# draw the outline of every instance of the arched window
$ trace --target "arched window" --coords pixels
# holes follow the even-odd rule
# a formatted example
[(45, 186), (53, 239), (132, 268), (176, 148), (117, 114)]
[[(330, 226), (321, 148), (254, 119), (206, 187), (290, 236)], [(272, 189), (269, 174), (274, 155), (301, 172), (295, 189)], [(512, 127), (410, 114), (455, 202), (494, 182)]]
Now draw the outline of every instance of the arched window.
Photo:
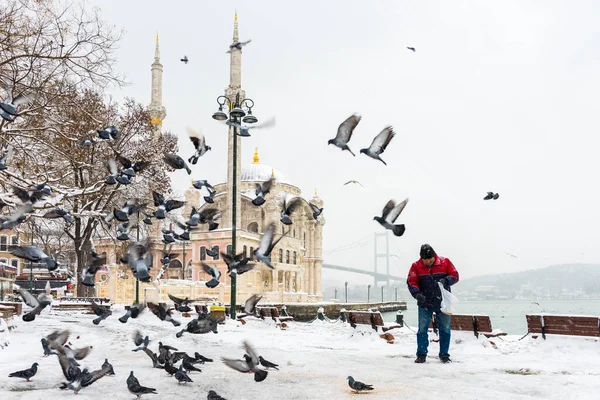
[(286, 250), (286, 264), (290, 264), (290, 251), (288, 250)]
[(243, 247), (243, 257), (246, 258), (247, 256), (247, 247), (245, 244)]
[(278, 257), (279, 263), (283, 263), (283, 251), (284, 250), (280, 249), (278, 251)]
[(257, 222), (253, 222), (248, 225), (247, 230), (250, 232), (258, 233), (258, 224)]
[(233, 256), (234, 256), (233, 252), (232, 251), (232, 245), (227, 245), (226, 252), (228, 255)]
[(214, 251), (215, 249), (216, 254), (213, 258), (213, 260), (219, 260), (220, 256), (220, 249), (218, 245), (217, 246), (213, 246)]
[(200, 251), (200, 259), (201, 261), (205, 261), (206, 259), (206, 248), (205, 246), (201, 246)]
[(293, 253), (293, 264), (296, 264), (297, 262), (297, 254), (295, 250)]

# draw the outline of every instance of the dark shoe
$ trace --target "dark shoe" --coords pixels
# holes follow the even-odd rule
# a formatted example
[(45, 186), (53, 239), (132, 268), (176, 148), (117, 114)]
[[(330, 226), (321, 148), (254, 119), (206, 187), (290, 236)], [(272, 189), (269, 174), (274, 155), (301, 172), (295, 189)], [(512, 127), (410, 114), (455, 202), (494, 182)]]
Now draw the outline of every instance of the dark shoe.
[(418, 355), (415, 361), (415, 363), (425, 363), (426, 361), (426, 356), (424, 355)]
[(450, 363), (453, 361), (448, 357), (444, 357), (440, 359), (442, 363)]

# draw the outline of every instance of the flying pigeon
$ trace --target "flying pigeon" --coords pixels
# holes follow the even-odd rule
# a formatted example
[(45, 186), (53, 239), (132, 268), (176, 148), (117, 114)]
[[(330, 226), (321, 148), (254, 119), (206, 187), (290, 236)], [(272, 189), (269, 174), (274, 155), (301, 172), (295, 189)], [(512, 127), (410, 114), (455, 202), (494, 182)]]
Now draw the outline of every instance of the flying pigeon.
[(287, 226), (292, 224), (290, 217), (293, 212), (301, 205), (302, 201), (301, 197), (294, 197), (289, 202), (284, 194), (281, 201), (282, 208), (280, 221)]
[[(192, 320), (187, 324), (186, 328), (176, 334), (176, 337), (179, 338), (186, 332), (194, 334), (206, 334), (210, 332), (217, 334), (218, 332), (218, 324), (224, 322), (225, 318), (218, 318), (213, 315), (207, 314), (199, 314), (197, 318)], [(197, 358), (195, 362), (199, 362), (203, 362), (206, 360), (213, 361), (202, 357), (201, 361)]]
[[(10, 118), (15, 117), (20, 115), (17, 110), (20, 105), (29, 103), (33, 100), (33, 96), (21, 94), (13, 98), (7, 98), (4, 102), (0, 102), (0, 108), (3, 112), (3, 118), (9, 122), (13, 122), (11, 121), (15, 118)], [(4, 117), (4, 113), (8, 114), (10, 117)]]
[(362, 383), (362, 382), (357, 381), (356, 382), (352, 376), (348, 376), (348, 379), (347, 377), (349, 387), (358, 393), (363, 391), (367, 391), (374, 390), (374, 388), (370, 385)]
[(391, 126), (387, 126), (374, 138), (369, 148), (361, 149), (359, 153), (363, 153), (372, 158), (381, 161), (385, 165), (387, 165), (385, 161), (380, 158), (380, 155), (383, 153), (395, 134)]
[(184, 299), (179, 298), (170, 294), (168, 294), (169, 299), (170, 299), (178, 306), (189, 306), (193, 301), (194, 300), (189, 300), (188, 296)]
[(152, 241), (146, 241), (144, 242), (138, 242), (131, 244), (128, 248), (127, 253), (128, 263), (135, 277), (141, 281), (146, 282), (150, 281), (149, 269), (152, 269), (152, 262), (153, 258), (152, 253)]
[(243, 357), (243, 360), (235, 359), (230, 359), (222, 357), (221, 356), (221, 360), (229, 367), (240, 372), (245, 373), (254, 373), (254, 379), (256, 382), (260, 382), (266, 379), (268, 372), (260, 368), (260, 363), (257, 352), (254, 349), (247, 341), (243, 342), (246, 352)]
[(491, 200), (489, 199), (497, 200), (499, 198), (499, 194), (498, 193), (488, 192), (487, 191), (487, 195), (482, 199), (487, 200)]
[(138, 317), (139, 315), (145, 308), (146, 307), (144, 303), (138, 303), (140, 304), (135, 304), (131, 306), (125, 306), (126, 314), (119, 318), (119, 322), (126, 323), (130, 317), (134, 319)]
[(407, 49), (412, 50), (410, 51), (416, 52), (416, 49), (413, 47), (408, 47), (407, 45)]
[(135, 177), (136, 173), (141, 172), (151, 164), (150, 162), (146, 161), (139, 161), (133, 162), (129, 159), (119, 154), (117, 156), (117, 160), (125, 169), (121, 172), (129, 177)]
[(170, 246), (168, 252), (167, 250), (163, 250), (162, 253), (161, 264), (164, 265), (171, 264), (169, 263), (177, 257), (177, 253), (171, 253), (171, 247), (173, 246)]
[(312, 213), (314, 219), (317, 220), (318, 218), (321, 214), (323, 210), (323, 208), (320, 208), (315, 205), (315, 204), (308, 202), (310, 203), (308, 203), (313, 213), (313, 215)]
[(200, 219), (200, 213), (196, 207), (192, 206), (192, 207), (189, 220), (184, 223), (188, 226), (193, 226), (191, 227), (197, 226)]
[(191, 170), (184, 160), (179, 156), (175, 154), (167, 153), (166, 152), (163, 159), (167, 165), (175, 169), (184, 169), (187, 171), (188, 175), (191, 174)]
[(164, 305), (157, 304), (149, 302), (147, 304), (149, 309), (161, 320), (171, 322), (175, 326), (179, 326), (181, 323), (178, 321), (173, 319), (169, 310), (168, 306)]
[(218, 209), (214, 208), (205, 208), (200, 214), (199, 223), (204, 224), (208, 224), (209, 231), (217, 229), (219, 225), (215, 220), (221, 217), (221, 213)]
[(133, 371), (131, 371), (129, 376), (126, 381), (128, 389), (132, 394), (136, 395), (138, 400), (141, 399), (142, 394), (157, 394), (156, 389), (147, 387), (141, 386), (139, 382), (135, 376)]
[(394, 225), (395, 221), (404, 209), (408, 202), (408, 198), (398, 204), (393, 200), (390, 200), (385, 206), (382, 212), (382, 217), (376, 216), (375, 215), (374, 219), (387, 229), (392, 230), (393, 234), (398, 237), (402, 236), (405, 231), (405, 225), (403, 224)]
[(92, 322), (96, 325), (98, 325), (101, 321), (105, 319), (109, 316), (112, 315), (112, 310), (111, 312), (110, 308), (103, 307), (92, 301), (91, 307), (93, 312), (99, 317), (95, 319)]
[(53, 271), (57, 269), (58, 265), (55, 260), (46, 254), (42, 250), (39, 246), (35, 245), (26, 245), (24, 246), (11, 246), (9, 252), (16, 257), (24, 259), (33, 262), (38, 262), (45, 263), (49, 271)]
[(506, 252), (504, 253), (514, 258), (518, 258), (518, 257), (512, 254)]
[(119, 139), (121, 135), (117, 128), (116, 127), (111, 125), (112, 126), (108, 126), (101, 130), (97, 130), (97, 132), (100, 138), (106, 140), (110, 140), (111, 138), (115, 140)]
[(68, 340), (70, 333), (68, 330), (56, 330), (44, 338), (41, 339), (41, 343), (43, 347), (44, 353), (43, 357), (47, 357), (53, 354), (60, 354), (56, 350), (56, 348), (62, 347)]
[(225, 122), (227, 125), (238, 128), (237, 135), (243, 137), (249, 137), (251, 136), (249, 132), (250, 129), (265, 128), (273, 127), (276, 123), (276, 119), (274, 117), (264, 122), (259, 124), (247, 125), (242, 125), (236, 122), (229, 120)]
[(136, 347), (138, 348), (131, 350), (135, 352), (147, 348), (148, 345), (150, 341), (148, 336), (147, 334), (144, 338), (142, 335), (140, 331), (136, 330), (133, 335), (134, 344), (139, 347)]
[(246, 301), (243, 307), (243, 312), (248, 315), (252, 315), (255, 314), (256, 308), (256, 304), (262, 299), (262, 295), (258, 294), (254, 294), (249, 298)]
[(364, 187), (361, 183), (355, 180), (350, 180), (344, 184), (344, 186), (352, 183), (353, 184), (357, 184), (363, 187)]
[(85, 369), (80, 373), (74, 381), (67, 383), (61, 384), (60, 389), (69, 389), (74, 391), (74, 394), (78, 394), (81, 389), (85, 387), (89, 386), (104, 376), (109, 375), (112, 369), (112, 365), (110, 368), (111, 369), (105, 368), (91, 372)]
[(215, 188), (206, 181), (208, 180), (195, 180), (197, 181), (192, 180), (192, 183), (193, 187), (199, 190), (203, 188), (201, 187), (206, 187), (209, 189), (213, 189)]
[(262, 366), (268, 369), (271, 368), (278, 370), (278, 364), (275, 364), (267, 360), (266, 360), (261, 356), (259, 356), (259, 361)]
[(130, 233), (132, 229), (137, 228), (137, 225), (133, 225), (128, 222), (122, 222), (124, 223), (118, 225), (117, 228), (117, 236), (116, 238), (121, 241), (125, 241), (130, 239), (129, 237), (129, 233)]
[(44, 199), (52, 194), (52, 189), (47, 183), (43, 183), (27, 189), (20, 188), (14, 185), (11, 187), (13, 194), (19, 198), (23, 203), (27, 203), (34, 204)]
[(105, 184), (109, 185), (113, 185), (117, 183), (117, 177), (119, 174), (118, 167), (114, 158), (109, 158), (105, 165), (109, 172), (109, 176), (105, 179)]
[(187, 64), (189, 60), (187, 57), (187, 55), (183, 55), (185, 56), (181, 59), (179, 60), (185, 64)]
[[(94, 287), (95, 283), (95, 276), (98, 271), (100, 267), (106, 264), (106, 254), (98, 255), (96, 252), (92, 251), (90, 253), (92, 258), (91, 262), (83, 268), (82, 273), (81, 280), (83, 285), (91, 287)], [(97, 326), (101, 318), (98, 323), (94, 322)]]
[(228, 254), (221, 252), (221, 256), (227, 265), (229, 275), (232, 276), (236, 274), (240, 275), (246, 272), (251, 270), (255, 267), (255, 263), (250, 263), (250, 258), (244, 257), (244, 253), (240, 253), (233, 257)]
[(96, 143), (96, 142), (97, 141), (92, 138), (88, 138), (84, 139), (80, 142), (79, 143), (80, 146), (89, 147)]
[(204, 196), (203, 199), (204, 199), (206, 203), (213, 204), (214, 202), (214, 197), (217, 192), (215, 191), (217, 190), (212, 190), (208, 188), (207, 189), (209, 193), (209, 195), (208, 196)]
[(35, 321), (35, 316), (40, 314), (42, 310), (51, 304), (51, 299), (44, 293), (40, 294), (36, 299), (31, 293), (23, 289), (19, 289), (19, 292), (23, 300), (28, 306), (34, 309), (23, 315), (22, 319), (27, 322)]
[(27, 202), (12, 214), (6, 216), (0, 217), (0, 230), (12, 228), (17, 226), (24, 222), (27, 218), (26, 214), (28, 214), (34, 211), (32, 203)]
[(69, 212), (61, 209), (54, 209), (44, 214), (43, 217), (46, 218), (50, 219), (63, 218), (68, 224), (72, 225), (73, 223), (73, 219)]
[(127, 200), (121, 210), (113, 209), (113, 216), (120, 222), (129, 222), (129, 216), (133, 214), (146, 207), (148, 203), (137, 204), (132, 200)]
[(214, 288), (218, 286), (220, 282), (221, 273), (217, 267), (213, 265), (214, 266), (209, 266), (209, 265), (205, 263), (201, 263), (202, 267), (204, 271), (205, 272), (211, 276), (211, 279), (205, 283), (206, 286), (210, 288)]
[(273, 240), (276, 227), (274, 223), (270, 223), (266, 228), (262, 235), (258, 246), (256, 250), (254, 250), (253, 255), (257, 260), (262, 262), (270, 268), (273, 269), (273, 267), (270, 261), (270, 255), (272, 251), (279, 241), (284, 237), (286, 233), (283, 234), (280, 238), (275, 241)]
[(193, 144), (195, 149), (194, 153), (188, 160), (191, 164), (195, 165), (200, 157), (205, 154), (207, 151), (211, 150), (211, 147), (206, 145), (205, 136), (201, 133), (196, 132), (190, 128), (187, 128), (188, 133), (189, 137)]
[(148, 355), (152, 361), (153, 365), (153, 368), (164, 369), (165, 367), (164, 362), (162, 363), (158, 360), (158, 356), (156, 354), (146, 347), (141, 350)]
[(354, 157), (355, 155), (352, 151), (348, 146), (348, 143), (350, 140), (354, 130), (360, 121), (362, 116), (354, 114), (341, 123), (338, 128), (336, 138), (328, 140), (328, 144), (333, 144), (343, 150), (348, 150)]
[(27, 369), (14, 372), (9, 374), (8, 377), (12, 377), (23, 378), (27, 380), (27, 382), (30, 382), (30, 379), (37, 374), (38, 366), (39, 365), (37, 362), (33, 363), (31, 367)]
[(244, 46), (251, 42), (251, 40), (247, 40), (249, 41), (241, 42), (238, 41), (229, 46), (229, 50), (225, 53), (231, 53), (234, 48), (235, 48), (241, 51), (243, 46)]
[(266, 202), (265, 197), (270, 191), (272, 187), (275, 182), (275, 178), (271, 177), (268, 181), (261, 183), (263, 184), (256, 183), (256, 188), (255, 193), (256, 197), (252, 201), (252, 203), (257, 206), (260, 206)]
[(206, 252), (207, 256), (213, 257), (213, 258), (217, 256), (218, 254), (219, 248), (218, 246), (214, 246), (212, 247), (206, 248)]
[(183, 207), (186, 203), (183, 201), (170, 199), (166, 201), (163, 195), (155, 191), (152, 191), (154, 206), (159, 207), (153, 213), (154, 217), (158, 219), (166, 219), (166, 213), (171, 211)]

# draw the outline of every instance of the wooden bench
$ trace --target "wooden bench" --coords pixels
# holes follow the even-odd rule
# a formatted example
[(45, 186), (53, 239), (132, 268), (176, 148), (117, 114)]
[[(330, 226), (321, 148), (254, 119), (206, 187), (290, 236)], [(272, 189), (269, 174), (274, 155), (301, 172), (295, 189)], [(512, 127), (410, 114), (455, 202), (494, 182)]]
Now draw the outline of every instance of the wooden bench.
[(4, 302), (0, 302), (0, 306), (4, 306), (11, 307), (13, 310), (13, 314), (20, 315), (22, 314), (22, 311), (23, 303), (19, 301), (20, 302), (10, 302), (6, 301)]
[[(600, 318), (593, 316), (559, 315), (536, 314), (532, 315), (526, 315), (528, 329), (528, 333), (524, 337), (530, 334), (541, 334), (544, 340), (547, 334), (551, 334), (577, 336), (600, 337)], [(532, 336), (535, 338), (538, 336)]]
[(66, 296), (58, 298), (59, 302), (65, 302), (86, 303), (91, 303), (93, 301), (101, 305), (105, 303), (110, 303), (110, 299), (101, 297), (73, 297)]
[(196, 304), (194, 306), (196, 313), (200, 314), (204, 314), (208, 313), (208, 307), (205, 305), (200, 305)]
[[(457, 314), (453, 314), (451, 317), (451, 331), (470, 331), (474, 333), (475, 337), (479, 337), (479, 334), (482, 334), (488, 338), (507, 335), (503, 332), (493, 333), (491, 320), (489, 316), (479, 315)], [(436, 316), (434, 313), (430, 326), (437, 335), (437, 325)]]
[(369, 325), (377, 332), (379, 327), (383, 328), (384, 322), (381, 313), (378, 311), (374, 312), (368, 311), (344, 311), (344, 315), (347, 322), (355, 329), (358, 325)]
[(259, 317), (264, 320), (266, 318), (271, 318), (276, 322), (284, 322), (288, 321), (293, 320), (293, 317), (289, 316), (280, 316), (278, 309), (275, 307), (256, 307)]

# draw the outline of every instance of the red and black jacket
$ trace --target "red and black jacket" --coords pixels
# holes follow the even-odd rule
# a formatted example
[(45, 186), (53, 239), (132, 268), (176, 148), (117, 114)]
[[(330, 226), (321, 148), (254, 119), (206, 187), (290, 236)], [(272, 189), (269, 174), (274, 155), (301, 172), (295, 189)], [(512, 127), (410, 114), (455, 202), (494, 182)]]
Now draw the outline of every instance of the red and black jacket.
[(433, 309), (439, 309), (441, 306), (441, 294), (438, 281), (442, 283), (446, 289), (450, 291), (450, 286), (459, 281), (459, 275), (456, 269), (452, 263), (448, 258), (441, 257), (436, 255), (435, 261), (431, 268), (427, 267), (421, 259), (413, 263), (409, 271), (407, 281), (408, 289), (413, 297), (420, 293), (424, 295), (426, 299), (424, 308)]

